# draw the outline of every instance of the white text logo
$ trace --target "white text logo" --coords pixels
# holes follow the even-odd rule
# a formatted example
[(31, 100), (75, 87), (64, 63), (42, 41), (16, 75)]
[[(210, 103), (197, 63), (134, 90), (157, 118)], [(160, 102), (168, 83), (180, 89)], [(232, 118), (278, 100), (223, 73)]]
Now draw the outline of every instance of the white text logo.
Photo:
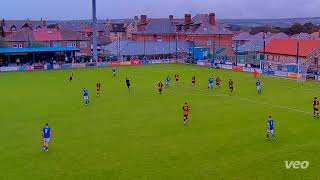
[(308, 162), (310, 161), (285, 161), (284, 160), (286, 169), (292, 169), (290, 168), (297, 169), (307, 169), (310, 163)]

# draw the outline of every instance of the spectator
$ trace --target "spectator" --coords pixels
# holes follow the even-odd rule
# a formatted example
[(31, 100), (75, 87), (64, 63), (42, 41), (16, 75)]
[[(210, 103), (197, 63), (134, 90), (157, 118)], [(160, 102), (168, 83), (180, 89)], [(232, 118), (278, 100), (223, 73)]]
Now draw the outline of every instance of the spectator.
[(21, 59), (17, 58), (16, 61), (17, 66), (19, 66), (20, 62), (20, 60)]

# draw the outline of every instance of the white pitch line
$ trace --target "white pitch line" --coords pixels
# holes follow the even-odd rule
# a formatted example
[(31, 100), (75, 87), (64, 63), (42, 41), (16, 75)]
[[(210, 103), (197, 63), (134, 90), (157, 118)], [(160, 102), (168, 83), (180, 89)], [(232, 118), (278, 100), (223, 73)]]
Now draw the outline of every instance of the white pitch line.
[[(257, 101), (247, 98), (243, 98), (235, 96), (231, 96), (226, 94), (220, 93), (216, 93), (222, 97), (227, 97), (237, 99), (243, 101), (245, 101), (253, 103), (262, 105), (266, 105), (270, 107), (279, 108), (285, 109), (298, 112), (308, 114), (312, 114), (311, 112), (300, 110), (299, 109), (286, 106), (273, 104), (266, 102)], [(207, 92), (207, 91), (199, 89), (195, 89), (203, 92)]]
[[(231, 96), (226, 94), (219, 93), (211, 94), (207, 94), (209, 92), (207, 90), (195, 89), (193, 89), (202, 92), (201, 94), (196, 94), (187, 92), (184, 92), (185, 94), (196, 95), (214, 96), (219, 97), (224, 97), (231, 98), (243, 101), (245, 101), (261, 105), (265, 105), (274, 108), (279, 108), (284, 109), (301, 113), (308, 114), (312, 114), (311, 112), (300, 110), (299, 109), (286, 106), (278, 105), (265, 102), (256, 101), (248, 98), (243, 98), (235, 96)], [(183, 88), (190, 89), (192, 88), (186, 87), (185, 87)], [(157, 81), (154, 85), (156, 88), (156, 86)], [(207, 93), (205, 94), (203, 93)]]
[[(206, 94), (202, 94), (200, 95), (213, 96), (226, 97), (236, 99), (243, 101), (245, 101), (261, 105), (265, 105), (274, 108), (279, 108), (288, 110), (301, 113), (308, 114), (312, 114), (312, 113), (308, 111), (304, 111), (299, 109), (286, 106), (273, 104), (265, 102), (257, 101), (247, 98), (243, 98), (235, 96), (231, 96), (226, 94), (219, 93), (215, 94), (210, 94), (208, 95), (206, 90), (196, 89), (197, 91), (206, 92)], [(156, 88), (157, 88), (156, 85), (158, 81), (157, 81), (152, 85)], [(156, 71), (154, 70), (150, 72), (165, 72), (163, 71)], [(188, 69), (179, 69), (180, 71), (183, 70), (190, 70)], [(168, 71), (177, 71), (175, 70), (165, 70)], [(196, 95), (198, 94), (189, 93), (192, 95)], [(135, 73), (141, 71), (134, 71)], [(188, 89), (191, 89), (187, 87), (185, 87)], [(282, 87), (284, 87), (283, 85)]]

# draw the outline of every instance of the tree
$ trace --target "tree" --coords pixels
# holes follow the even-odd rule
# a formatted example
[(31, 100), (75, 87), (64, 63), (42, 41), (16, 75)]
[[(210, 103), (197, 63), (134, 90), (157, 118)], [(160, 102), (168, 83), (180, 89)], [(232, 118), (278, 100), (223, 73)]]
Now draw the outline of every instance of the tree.
[(319, 29), (317, 26), (310, 22), (307, 22), (309, 23), (305, 23), (303, 26), (304, 28), (304, 32), (309, 33), (310, 34), (318, 31)]
[(298, 33), (304, 32), (304, 29), (303, 25), (299, 24), (300, 23), (296, 23), (292, 25), (288, 30), (289, 34), (293, 35), (294, 34), (300, 34)]

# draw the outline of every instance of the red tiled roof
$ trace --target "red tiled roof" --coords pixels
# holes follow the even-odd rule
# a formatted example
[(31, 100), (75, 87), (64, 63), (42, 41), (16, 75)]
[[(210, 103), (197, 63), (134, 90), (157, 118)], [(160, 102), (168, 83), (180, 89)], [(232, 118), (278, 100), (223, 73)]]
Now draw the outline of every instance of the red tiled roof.
[(315, 32), (310, 35), (314, 38), (312, 39), (315, 39), (320, 40), (320, 31), (316, 32)]
[(8, 41), (12, 42), (25, 41), (32, 41), (36, 38), (34, 38), (33, 30), (29, 27), (25, 27), (27, 28), (23, 28), (19, 30), (15, 33), (9, 35), (5, 38), (7, 42)]
[[(272, 39), (266, 46), (265, 51), (266, 53), (277, 54), (288, 55), (295, 56), (297, 53), (297, 45), (299, 42), (299, 56), (304, 56), (304, 57), (308, 55), (314, 50), (318, 48), (320, 48), (320, 40), (306, 40), (286, 39)], [(260, 48), (259, 51), (262, 52), (263, 52), (263, 48)]]
[(56, 29), (38, 28), (40, 29), (36, 29), (38, 30), (33, 32), (35, 40), (40, 41), (55, 41), (62, 40), (61, 32)]
[(71, 41), (82, 40), (86, 40), (84, 41), (91, 40), (86, 37), (82, 36), (80, 33), (72, 31), (65, 30), (61, 30), (54, 28), (38, 28), (35, 30), (29, 27), (26, 27), (19, 30), (15, 33), (11, 34), (10, 35), (6, 37), (6, 41), (16, 42), (19, 41), (40, 41), (38, 42), (45, 41), (59, 41), (66, 40)]

